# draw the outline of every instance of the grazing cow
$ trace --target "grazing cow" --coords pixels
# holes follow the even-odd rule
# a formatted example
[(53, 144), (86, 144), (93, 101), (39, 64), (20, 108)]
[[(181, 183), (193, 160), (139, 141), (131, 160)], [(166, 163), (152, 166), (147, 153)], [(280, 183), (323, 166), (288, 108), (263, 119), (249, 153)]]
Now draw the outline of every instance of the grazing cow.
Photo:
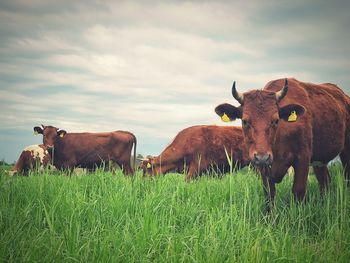
[(27, 147), (21, 152), (20, 156), (15, 165), (10, 172), (10, 175), (14, 175), (18, 173), (19, 174), (28, 175), (30, 169), (36, 169), (34, 170), (40, 169), (46, 167), (50, 164), (51, 160), (50, 154), (48, 152), (46, 147), (42, 144), (38, 145), (32, 145)]
[(294, 168), (295, 173), (292, 191), (297, 200), (302, 200), (305, 195), (309, 165), (312, 165), (319, 184), (321, 193), (327, 188), (330, 179), (327, 167), (327, 163), (339, 154), (345, 170), (345, 175), (349, 184), (350, 176), (350, 99), (340, 88), (333, 84), (315, 84), (302, 82), (292, 78), (274, 80), (267, 83), (263, 90), (253, 90), (242, 94), (237, 91), (234, 83), (232, 89), (233, 96), (241, 105), (236, 107), (226, 103), (216, 107), (215, 111), (220, 116), (226, 116), (233, 120), (237, 118), (242, 118), (243, 133), (249, 156), (252, 162), (261, 172), (266, 196), (273, 201), (275, 194), (275, 184), (280, 182), (290, 166)]
[(124, 131), (119, 131), (99, 133), (68, 133), (65, 131), (52, 126), (43, 126), (41, 127), (34, 127), (35, 132), (43, 135), (43, 143), (51, 152), (53, 163), (57, 169), (67, 169), (71, 170), (76, 167), (91, 169), (93, 169), (105, 163), (108, 165), (109, 161), (117, 163), (122, 169), (125, 174), (133, 175), (134, 173), (130, 163), (131, 159), (131, 151), (134, 144), (134, 162), (135, 164), (136, 142), (136, 138), (132, 133)]
[(242, 167), (248, 164), (242, 133), (242, 129), (238, 127), (203, 126), (195, 126), (184, 129), (180, 132), (169, 146), (158, 156), (144, 160), (139, 166), (143, 170), (144, 174), (156, 175), (166, 173), (173, 170), (180, 172), (187, 170), (186, 182), (194, 176), (198, 175), (212, 167), (217, 168), (224, 172), (230, 170), (227, 158), (225, 152), (225, 147), (228, 155), (233, 159), (233, 166)]

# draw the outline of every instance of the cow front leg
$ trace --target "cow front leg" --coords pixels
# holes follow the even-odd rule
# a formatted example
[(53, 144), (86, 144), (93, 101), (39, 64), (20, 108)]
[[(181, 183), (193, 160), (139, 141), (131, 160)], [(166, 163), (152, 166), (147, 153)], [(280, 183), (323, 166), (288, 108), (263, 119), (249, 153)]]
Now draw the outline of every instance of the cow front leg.
[(341, 161), (344, 169), (344, 173), (346, 182), (348, 187), (350, 187), (350, 142), (347, 144), (346, 144), (344, 149), (340, 154)]
[(299, 162), (294, 166), (293, 167), (295, 172), (293, 185), (292, 190), (292, 192), (296, 200), (301, 201), (303, 201), (305, 196), (306, 190), (307, 181), (309, 169), (309, 158), (299, 158), (300, 162)]
[(313, 169), (315, 173), (316, 177), (318, 181), (321, 195), (325, 194), (324, 193), (328, 188), (330, 181), (330, 177), (327, 166), (313, 166)]
[(266, 202), (267, 209), (269, 212), (274, 204), (275, 195), (276, 191), (275, 187), (275, 183), (270, 180), (267, 176), (262, 174), (261, 176), (263, 184), (263, 188)]
[(196, 168), (194, 164), (192, 163), (190, 163), (189, 166), (187, 174), (185, 178), (185, 181), (188, 182), (189, 182), (194, 178), (198, 176), (198, 173)]

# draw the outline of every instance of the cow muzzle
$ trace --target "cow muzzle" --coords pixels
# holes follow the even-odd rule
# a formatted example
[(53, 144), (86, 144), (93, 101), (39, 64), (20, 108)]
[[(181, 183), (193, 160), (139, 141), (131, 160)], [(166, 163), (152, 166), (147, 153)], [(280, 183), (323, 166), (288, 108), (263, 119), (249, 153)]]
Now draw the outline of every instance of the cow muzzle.
[(252, 162), (254, 166), (261, 166), (266, 167), (271, 166), (273, 159), (272, 154), (270, 153), (254, 153), (253, 157)]

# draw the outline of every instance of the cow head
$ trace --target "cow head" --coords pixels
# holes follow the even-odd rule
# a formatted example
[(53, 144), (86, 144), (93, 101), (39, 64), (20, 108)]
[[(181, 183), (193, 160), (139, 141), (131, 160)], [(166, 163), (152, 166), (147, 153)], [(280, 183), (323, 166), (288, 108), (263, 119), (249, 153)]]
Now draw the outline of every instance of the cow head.
[(264, 90), (253, 90), (242, 94), (237, 91), (234, 82), (232, 88), (232, 95), (240, 104), (239, 108), (226, 103), (220, 105), (215, 108), (215, 112), (220, 116), (230, 120), (234, 120), (238, 118), (242, 119), (242, 125), (244, 138), (250, 159), (255, 166), (262, 167), (270, 166), (273, 161), (273, 157), (272, 150), (275, 143), (277, 129), (281, 122), (290, 122), (290, 125), (293, 125), (295, 121), (298, 121), (300, 116), (304, 114), (305, 110), (303, 106), (296, 104), (291, 104), (281, 107), (279, 104), (281, 100), (285, 97), (288, 91), (288, 81), (286, 78), (284, 85), (280, 91), (276, 92)]
[(50, 149), (54, 148), (55, 144), (66, 135), (66, 131), (64, 130), (58, 130), (60, 129), (52, 126), (47, 126), (41, 125), (42, 127), (37, 126), (35, 127), (34, 128), (34, 133), (37, 134), (42, 134), (43, 136), (43, 142), (44, 146)]
[(143, 172), (143, 176), (149, 175), (153, 175), (152, 174), (153, 161), (154, 157), (148, 157), (150, 158), (138, 159), (142, 162), (139, 163), (139, 170), (140, 168)]

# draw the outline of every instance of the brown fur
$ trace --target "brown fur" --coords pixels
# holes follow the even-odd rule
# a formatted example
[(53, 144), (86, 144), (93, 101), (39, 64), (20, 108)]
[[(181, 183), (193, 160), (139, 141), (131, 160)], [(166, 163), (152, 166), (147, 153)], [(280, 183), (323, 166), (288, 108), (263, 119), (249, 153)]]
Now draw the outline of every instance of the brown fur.
[(41, 144), (36, 146), (42, 148), (45, 154), (42, 161), (41, 160), (33, 151), (25, 150), (22, 151), (19, 158), (14, 166), (11, 171), (11, 175), (21, 174), (24, 175), (28, 175), (30, 169), (34, 169), (34, 170), (38, 169), (42, 167), (44, 168), (48, 166), (51, 162), (51, 159), (49, 154), (47, 150), (43, 144)]
[[(288, 81), (288, 94), (278, 103), (274, 94), (284, 86), (284, 79), (275, 80), (268, 83), (262, 91), (255, 90), (244, 93), (243, 105), (238, 108), (224, 104), (218, 106), (216, 112), (220, 115), (224, 111), (236, 112), (233, 117), (242, 118), (245, 141), (248, 149), (250, 159), (254, 159), (254, 154), (270, 154), (271, 168), (260, 168), (263, 177), (263, 181), (269, 198), (273, 199), (275, 194), (275, 183), (280, 182), (290, 166), (294, 167), (295, 173), (293, 187), (293, 193), (297, 199), (303, 199), (305, 194), (309, 164), (315, 162), (319, 165), (314, 165), (315, 173), (320, 185), (321, 193), (326, 189), (330, 180), (326, 164), (339, 154), (346, 171), (346, 178), (350, 181), (350, 99), (340, 88), (333, 84), (315, 84), (302, 82), (290, 77)], [(295, 109), (300, 111), (296, 122), (287, 122), (288, 113)], [(273, 122), (277, 120), (278, 124)]]
[[(134, 162), (135, 164), (136, 142), (136, 138), (132, 133), (124, 131), (119, 131), (100, 133), (67, 133), (64, 131), (51, 126), (43, 126), (43, 130), (39, 127), (35, 127), (34, 130), (43, 135), (44, 144), (52, 145), (54, 150), (52, 152), (54, 166), (58, 169), (71, 169), (78, 167), (90, 169), (94, 169), (103, 164), (108, 165), (109, 161), (117, 163), (122, 168), (124, 173), (133, 175), (134, 171), (130, 165), (131, 153), (134, 144)], [(63, 134), (63, 138), (59, 136)]]
[[(233, 164), (237, 163), (237, 167), (242, 167), (248, 164), (247, 157), (243, 141), (242, 130), (238, 127), (203, 126), (194, 126), (185, 129), (180, 132), (169, 146), (158, 156), (154, 157), (142, 162), (140, 166), (144, 173), (153, 175), (164, 174), (172, 170), (183, 173), (185, 166), (187, 171), (186, 181), (190, 180), (193, 176), (197, 176), (212, 167), (217, 168), (224, 172), (230, 169), (225, 153), (225, 146), (228, 153), (233, 159)], [(146, 168), (149, 161), (152, 168)]]

